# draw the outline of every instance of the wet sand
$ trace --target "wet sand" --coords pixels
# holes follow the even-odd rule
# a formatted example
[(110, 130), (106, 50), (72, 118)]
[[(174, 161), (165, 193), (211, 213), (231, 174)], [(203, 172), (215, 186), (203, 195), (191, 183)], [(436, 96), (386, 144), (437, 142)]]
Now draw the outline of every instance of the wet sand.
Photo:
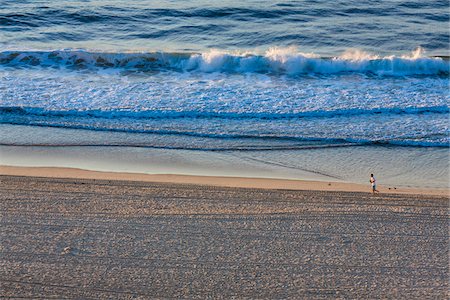
[(1, 218), (0, 296), (19, 298), (94, 299), (203, 298), (313, 298), (363, 298), (446, 299), (448, 295), (449, 262), (448, 196), (393, 194), (373, 195), (363, 192), (312, 191), (246, 188), (96, 179), (0, 176)]
[[(331, 191), (358, 192), (364, 192), (371, 191), (370, 183), (362, 184), (347, 182), (319, 181), (272, 178), (239, 177), (225, 176), (205, 176), (173, 174), (152, 174), (120, 172), (109, 172), (88, 170), (76, 168), (52, 167), (33, 167), (11, 166), (0, 165), (0, 175), (27, 176), (58, 178), (93, 179), (137, 181), (167, 183), (192, 184), (212, 186), (267, 189), (302, 190)], [(381, 193), (388, 193), (422, 195), (427, 195), (450, 196), (450, 190), (447, 188), (413, 188), (399, 187), (392, 185), (378, 185), (377, 188)]]

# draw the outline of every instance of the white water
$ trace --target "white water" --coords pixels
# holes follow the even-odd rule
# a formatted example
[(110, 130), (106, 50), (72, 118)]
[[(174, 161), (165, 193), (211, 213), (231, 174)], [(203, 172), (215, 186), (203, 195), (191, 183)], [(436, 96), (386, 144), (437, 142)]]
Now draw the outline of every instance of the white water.
[[(171, 148), (202, 148), (202, 143), (184, 143), (186, 136), (217, 138), (206, 149), (228, 149), (236, 144), (236, 139), (247, 137), (260, 139), (270, 137), (265, 148), (271, 148), (274, 140), (290, 138), (294, 141), (283, 145), (295, 148), (305, 140), (318, 140), (326, 142), (384, 143), (417, 146), (448, 146), (449, 140), (449, 107), (448, 76), (432, 76), (382, 77), (358, 73), (293, 77), (263, 74), (193, 73), (170, 71), (151, 73), (124, 73), (108, 68), (94, 72), (85, 69), (9, 68), (0, 70), (0, 102), (2, 123), (134, 132), (179, 135), (177, 139), (166, 138), (166, 147)], [(165, 143), (149, 138), (145, 145), (163, 147)], [(250, 143), (241, 140), (238, 144), (244, 148)]]
[(291, 46), (291, 48), (271, 48), (262, 54), (249, 51), (236, 51), (212, 50), (201, 53), (168, 53), (164, 52), (146, 53), (122, 53), (92, 52), (81, 50), (25, 51), (8, 51), (0, 52), (0, 66), (4, 68), (37, 67), (68, 68), (96, 70), (111, 69), (118, 69), (118, 71), (159, 71), (174, 70), (182, 72), (198, 72), (211, 73), (215, 72), (236, 73), (257, 73), (289, 75), (312, 74), (365, 73), (393, 76), (424, 75), (448, 75), (450, 71), (450, 66), (449, 62), (439, 57), (427, 57), (421, 47), (411, 53), (399, 56), (381, 56), (356, 49), (350, 49), (338, 56), (325, 58), (313, 53), (303, 53)]

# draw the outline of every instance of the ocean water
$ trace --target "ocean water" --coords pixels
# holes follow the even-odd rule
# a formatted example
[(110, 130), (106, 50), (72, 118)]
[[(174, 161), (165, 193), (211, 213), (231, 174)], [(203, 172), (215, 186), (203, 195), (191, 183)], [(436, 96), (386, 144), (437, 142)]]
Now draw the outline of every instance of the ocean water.
[[(1, 145), (138, 147), (203, 151), (235, 151), (244, 155), (271, 156), (270, 151), (291, 151), (298, 158), (300, 151), (341, 147), (384, 147), (444, 149), (449, 147), (449, 81), (449, 1), (128, 1), (18, 1), (2, 0), (0, 7), (0, 123), (17, 132), (0, 135)], [(23, 127), (68, 129), (67, 134), (24, 136)], [(438, 158), (447, 166), (446, 151), (439, 150)]]

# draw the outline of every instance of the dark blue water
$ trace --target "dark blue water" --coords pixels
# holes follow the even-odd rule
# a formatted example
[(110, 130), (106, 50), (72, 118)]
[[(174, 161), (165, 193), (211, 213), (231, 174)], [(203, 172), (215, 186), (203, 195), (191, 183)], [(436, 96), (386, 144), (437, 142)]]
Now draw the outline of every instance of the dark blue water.
[(351, 47), (383, 55), (398, 54), (411, 51), (420, 46), (428, 50), (431, 55), (449, 55), (449, 26), (449, 1), (373, 1), (369, 0), (353, 1), (146, 1), (139, 0), (131, 1), (104, 0), (98, 1), (30, 1), (2, 0), (0, 7), (0, 44), (1, 48), (34, 49), (83, 48), (119, 51), (132, 50), (152, 51), (156, 50), (192, 52), (215, 48), (226, 50), (246, 49), (250, 50), (292, 46), (300, 47), (303, 52), (312, 52), (327, 56), (336, 55)]

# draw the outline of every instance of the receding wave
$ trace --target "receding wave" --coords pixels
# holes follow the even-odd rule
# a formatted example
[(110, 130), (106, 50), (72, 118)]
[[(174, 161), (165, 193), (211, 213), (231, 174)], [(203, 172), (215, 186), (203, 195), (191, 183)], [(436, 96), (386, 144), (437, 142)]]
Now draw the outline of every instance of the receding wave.
[[(57, 143), (10, 143), (0, 142), (0, 145), (7, 146), (28, 146), (61, 147), (128, 147), (151, 148), (181, 150), (218, 151), (264, 151), (287, 150), (308, 150), (312, 149), (378, 145), (379, 146), (423, 147), (450, 147), (449, 142), (433, 141), (425, 141), (402, 139), (396, 139), (392, 140), (384, 139), (367, 139), (310, 137), (288, 136), (257, 135), (237, 134), (210, 134), (194, 132), (185, 132), (165, 130), (146, 130), (120, 129), (73, 125), (68, 125), (31, 123), (26, 125), (31, 126), (86, 130), (105, 132), (143, 133), (157, 135), (185, 137), (193, 137), (202, 139), (242, 140), (264, 140), (269, 143), (263, 146), (261, 145), (254, 145), (206, 146), (201, 143), (197, 144), (187, 143), (181, 146), (180, 145), (141, 143), (132, 143), (128, 142), (120, 143)], [(293, 144), (281, 145), (277, 145), (277, 142), (286, 142), (287, 140)]]
[(350, 50), (337, 57), (321, 57), (312, 53), (303, 53), (291, 48), (271, 48), (263, 54), (247, 52), (236, 53), (214, 50), (203, 53), (176, 53), (164, 52), (142, 53), (122, 53), (92, 52), (81, 50), (25, 51), (8, 51), (0, 52), (0, 66), (4, 67), (21, 68), (33, 67), (100, 70), (105, 69), (114, 69), (126, 71), (146, 72), (165, 71), (212, 73), (216, 72), (227, 73), (253, 73), (291, 75), (313, 74), (365, 73), (390, 76), (427, 75), (437, 75), (444, 76), (450, 74), (450, 63), (446, 57), (427, 57), (421, 48), (407, 55), (382, 57), (357, 50)]
[[(117, 148), (121, 147), (140, 148), (162, 149), (173, 150), (184, 150), (207, 151), (219, 152), (232, 151), (269, 151), (292, 150), (308, 150), (330, 148), (352, 147), (357, 146), (361, 146), (371, 144), (368, 142), (352, 143), (341, 141), (326, 143), (314, 140), (309, 142), (316, 142), (316, 144), (302, 145), (284, 145), (280, 146), (278, 145), (256, 146), (254, 145), (226, 146), (204, 147), (192, 145), (176, 146), (178, 145), (158, 145), (134, 143), (60, 143), (56, 144), (50, 143), (6, 143), (0, 142), (0, 146), (11, 146), (34, 147), (112, 147)], [(308, 142), (306, 139), (301, 142)]]
[(122, 110), (48, 110), (41, 108), (33, 107), (8, 106), (4, 107), (0, 107), (0, 116), (22, 116), (59, 117), (89, 118), (110, 119), (118, 119), (122, 118), (131, 119), (228, 119), (263, 119), (272, 120), (289, 119), (312, 118), (326, 118), (368, 115), (415, 115), (431, 113), (434, 114), (446, 114), (450, 113), (450, 107), (446, 106), (410, 107), (377, 108), (369, 109), (360, 109), (356, 108), (352, 109), (305, 111), (292, 113), (236, 112), (193, 111), (157, 110), (138, 111)]

